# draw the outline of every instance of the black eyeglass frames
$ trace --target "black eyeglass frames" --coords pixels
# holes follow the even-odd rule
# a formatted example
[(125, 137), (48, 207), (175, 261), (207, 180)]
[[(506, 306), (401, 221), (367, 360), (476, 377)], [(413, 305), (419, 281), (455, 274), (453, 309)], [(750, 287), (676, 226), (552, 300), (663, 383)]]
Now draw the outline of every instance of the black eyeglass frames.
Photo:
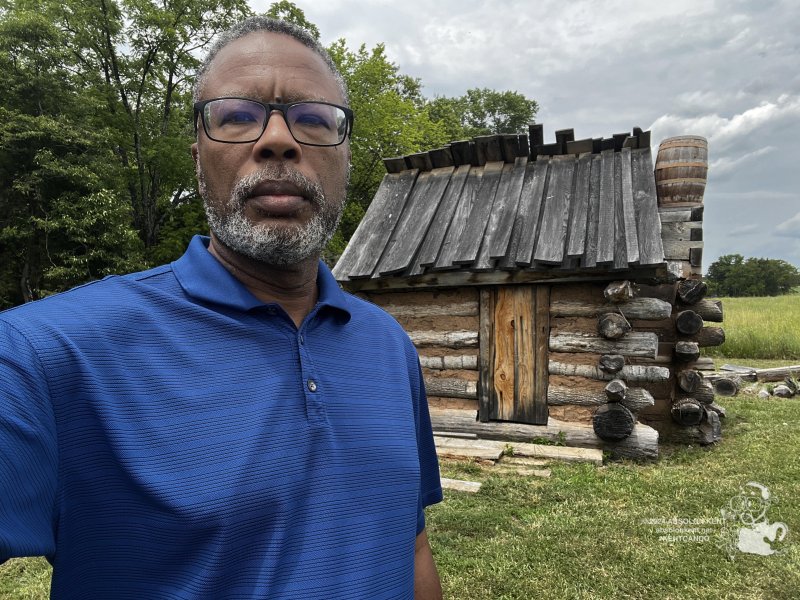
[(322, 101), (306, 101), (287, 103), (263, 103), (252, 99), (233, 97), (225, 97), (201, 101), (194, 104), (194, 116), (195, 134), (198, 127), (198, 115), (201, 118), (206, 135), (212, 140), (225, 143), (249, 143), (258, 140), (266, 129), (271, 113), (276, 110), (281, 112), (291, 134), (298, 143), (311, 146), (336, 146), (342, 144), (352, 130), (353, 112), (348, 108)]

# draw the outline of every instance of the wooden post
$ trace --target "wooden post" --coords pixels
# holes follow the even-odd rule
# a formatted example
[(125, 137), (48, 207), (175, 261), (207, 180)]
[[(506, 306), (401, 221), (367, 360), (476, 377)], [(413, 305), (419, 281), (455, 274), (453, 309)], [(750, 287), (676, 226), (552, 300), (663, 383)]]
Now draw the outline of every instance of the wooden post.
[(674, 421), (679, 424), (685, 426), (691, 426), (700, 424), (705, 414), (704, 410), (700, 403), (695, 400), (688, 398), (683, 398), (675, 402), (671, 409), (671, 415)]
[(723, 310), (721, 301), (717, 300), (704, 299), (692, 305), (692, 309), (705, 321), (716, 322), (723, 322)]
[(699, 347), (717, 346), (722, 345), (725, 340), (725, 334), (724, 329), (717, 327), (704, 327), (699, 330), (692, 338), (693, 341), (697, 343)]
[(633, 285), (629, 280), (611, 282), (604, 290), (604, 295), (607, 300), (617, 303), (622, 303), (627, 302), (635, 297), (636, 293)]
[(613, 403), (604, 405), (598, 408), (593, 417), (593, 428), (596, 435), (600, 438), (606, 441), (618, 441), (627, 438), (632, 432), (636, 423), (636, 419), (632, 412), (622, 405), (618, 403)]
[(681, 362), (689, 362), (697, 360), (700, 355), (699, 345), (694, 342), (680, 341), (675, 344), (674, 352), (676, 359)]
[(678, 296), (686, 305), (692, 305), (704, 298), (708, 290), (707, 285), (704, 281), (697, 279), (681, 281), (678, 285)]
[(625, 399), (627, 390), (627, 386), (624, 381), (618, 379), (614, 379), (606, 385), (604, 390), (609, 401), (610, 402), (619, 402)]
[(734, 376), (727, 377), (721, 378), (714, 381), (713, 388), (716, 393), (722, 396), (730, 397), (738, 395), (741, 380)]
[(625, 363), (625, 357), (616, 354), (612, 355), (607, 354), (600, 356), (599, 365), (602, 370), (608, 373), (616, 373), (624, 367)]
[(531, 152), (532, 157), (535, 158), (536, 148), (544, 144), (543, 124), (529, 124), (529, 135), (530, 143), (529, 145)]
[(704, 323), (702, 318), (698, 314), (691, 310), (680, 311), (676, 316), (675, 321), (676, 330), (684, 335), (693, 335), (702, 329)]
[(598, 333), (605, 338), (615, 340), (622, 337), (632, 329), (631, 325), (624, 316), (618, 313), (606, 313), (600, 317), (598, 325)]
[(677, 379), (680, 389), (689, 394), (694, 393), (703, 381), (703, 376), (699, 371), (692, 369), (683, 369), (677, 375)]
[(713, 385), (707, 381), (702, 381), (695, 391), (692, 394), (692, 398), (705, 405), (711, 404), (714, 400), (715, 394)]

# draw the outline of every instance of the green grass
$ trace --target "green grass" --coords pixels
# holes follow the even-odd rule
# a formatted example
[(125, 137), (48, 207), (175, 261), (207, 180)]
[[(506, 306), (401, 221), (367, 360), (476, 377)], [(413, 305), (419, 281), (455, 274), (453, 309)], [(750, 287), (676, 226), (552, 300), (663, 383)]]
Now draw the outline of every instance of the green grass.
[(25, 559), (12, 559), (0, 565), (0, 600), (44, 600), (49, 598), (51, 568), (44, 558), (27, 558)]
[(721, 325), (725, 331), (726, 341), (722, 346), (705, 349), (705, 354), (712, 357), (723, 356), (743, 356), (754, 358), (800, 361), (800, 337), (797, 325), (800, 321), (800, 295), (786, 295), (776, 297), (722, 298), (724, 321)]
[[(800, 465), (795, 449), (800, 443), (800, 400), (777, 401), (739, 398), (719, 400), (729, 411), (722, 442), (712, 448), (666, 448), (660, 461), (650, 465), (620, 463), (599, 467), (569, 465), (555, 466), (550, 480), (493, 474), (492, 468), (444, 461), (442, 469), (446, 476), (485, 482), (479, 494), (448, 493), (445, 502), (429, 509), (428, 528), (447, 598), (466, 598), (471, 600), (544, 598), (559, 599), (783, 599), (796, 598), (800, 581), (800, 503), (797, 493)], [(786, 522), (790, 531), (782, 554), (770, 556), (736, 553), (732, 562), (716, 542), (720, 527), (713, 527), (710, 542), (664, 542), (648, 519), (697, 519), (719, 517), (720, 511), (747, 481), (757, 481), (769, 487), (775, 500), (767, 512), (768, 520)]]
[[(442, 461), (442, 475), (485, 483), (479, 494), (448, 492), (444, 502), (428, 509), (428, 530), (448, 600), (584, 599), (745, 600), (797, 598), (800, 580), (800, 498), (796, 491), (800, 475), (800, 400), (753, 399), (741, 396), (717, 400), (729, 410), (723, 429), (723, 439), (715, 448), (685, 447), (663, 448), (661, 460), (652, 464), (614, 463), (601, 467), (563, 464), (553, 466), (549, 480), (497, 473), (491, 468), (467, 462)], [(718, 517), (721, 510), (746, 482), (755, 480), (769, 487), (775, 499), (767, 514), (768, 520), (785, 522), (791, 530), (780, 555), (765, 556), (737, 553), (733, 562), (713, 539), (700, 543), (663, 541), (647, 519), (694, 519)], [(48, 565), (41, 559), (21, 559), (0, 565), (0, 599), (47, 599)]]

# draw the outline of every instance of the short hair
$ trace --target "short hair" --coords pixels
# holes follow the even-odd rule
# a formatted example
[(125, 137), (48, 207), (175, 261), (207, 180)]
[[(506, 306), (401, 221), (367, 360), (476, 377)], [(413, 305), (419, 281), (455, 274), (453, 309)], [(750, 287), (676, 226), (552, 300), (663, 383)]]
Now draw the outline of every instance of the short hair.
[(193, 103), (201, 100), (200, 96), (210, 67), (218, 53), (229, 44), (251, 33), (260, 32), (269, 32), (287, 35), (295, 39), (321, 57), (331, 72), (340, 89), (345, 104), (349, 105), (349, 100), (345, 81), (327, 50), (305, 29), (292, 23), (257, 15), (246, 18), (220, 34), (197, 70), (193, 90)]

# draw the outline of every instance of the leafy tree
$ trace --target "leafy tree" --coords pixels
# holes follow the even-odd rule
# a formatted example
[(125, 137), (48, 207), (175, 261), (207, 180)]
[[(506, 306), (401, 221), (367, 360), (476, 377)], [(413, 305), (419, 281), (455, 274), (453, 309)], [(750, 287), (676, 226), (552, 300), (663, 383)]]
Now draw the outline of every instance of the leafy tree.
[(739, 254), (723, 255), (716, 261), (710, 265), (706, 277), (711, 293), (723, 296), (774, 296), (791, 293), (796, 286), (800, 285), (800, 271), (788, 262), (776, 259), (756, 258), (745, 258)]
[(463, 139), (480, 135), (526, 133), (528, 124), (532, 123), (538, 110), (538, 102), (526, 98), (523, 94), (513, 91), (500, 92), (486, 88), (472, 88), (460, 97), (436, 97), (428, 104), (431, 118), (444, 124), (451, 139)]
[(307, 30), (315, 39), (319, 40), (320, 36), (319, 29), (312, 23), (306, 19), (304, 11), (288, 0), (282, 0), (271, 4), (265, 15), (272, 18), (289, 22), (299, 26)]
[(191, 111), (191, 77), (199, 63), (196, 55), (220, 31), (250, 12), (245, 0), (98, 0), (92, 3), (81, 0), (64, 0), (58, 3), (62, 10), (52, 9), (58, 25), (68, 37), (67, 42), (77, 67), (80, 82), (101, 107), (94, 121), (96, 125), (110, 127), (116, 132), (117, 154), (125, 174), (125, 186), (133, 213), (134, 224), (147, 249), (155, 246), (158, 240), (159, 228), (171, 208), (183, 202), (196, 200), (193, 165), (189, 154)]
[(0, 306), (5, 307), (31, 300), (113, 272), (129, 271), (142, 266), (141, 245), (131, 225), (129, 206), (113, 191), (119, 189), (122, 178), (114, 153), (113, 131), (87, 125), (94, 107), (71, 91), (74, 66), (67, 51), (63, 34), (44, 12), (22, 6), (13, 12), (0, 12), (0, 72), (3, 78), (3, 94), (0, 109)]

